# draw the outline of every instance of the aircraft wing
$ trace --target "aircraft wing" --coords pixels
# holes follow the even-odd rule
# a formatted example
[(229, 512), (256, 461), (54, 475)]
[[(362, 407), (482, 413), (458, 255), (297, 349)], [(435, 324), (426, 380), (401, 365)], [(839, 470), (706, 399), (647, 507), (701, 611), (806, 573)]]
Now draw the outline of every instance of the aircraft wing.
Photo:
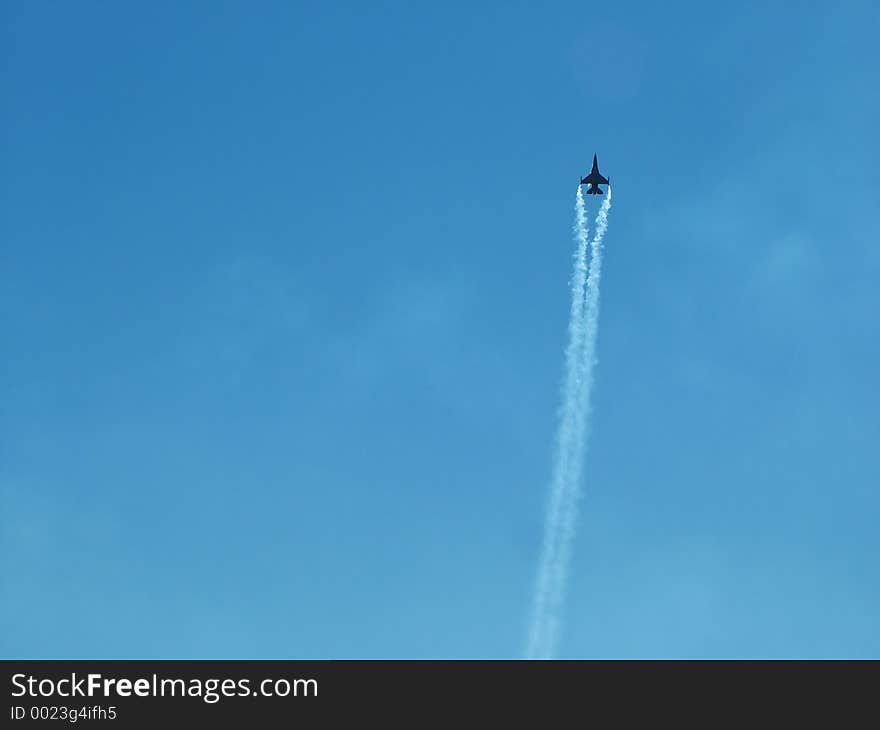
[(609, 184), (609, 180), (597, 172), (592, 172), (583, 179), (582, 183), (597, 184)]

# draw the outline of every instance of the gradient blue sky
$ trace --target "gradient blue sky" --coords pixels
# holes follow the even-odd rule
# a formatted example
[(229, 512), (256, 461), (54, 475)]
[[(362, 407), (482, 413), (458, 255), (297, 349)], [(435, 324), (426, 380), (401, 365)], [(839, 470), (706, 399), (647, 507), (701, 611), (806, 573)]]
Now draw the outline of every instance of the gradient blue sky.
[(575, 183), (595, 152), (616, 186), (605, 259), (595, 413), (562, 645), (565, 657), (880, 657), (880, 251), (878, 150), (880, 13), (873, 2), (816, 3), (580, 2), (189, 3), (7, 2), (0, 9), (0, 650), (5, 657), (516, 657), (523, 647), (543, 523), (565, 339)]

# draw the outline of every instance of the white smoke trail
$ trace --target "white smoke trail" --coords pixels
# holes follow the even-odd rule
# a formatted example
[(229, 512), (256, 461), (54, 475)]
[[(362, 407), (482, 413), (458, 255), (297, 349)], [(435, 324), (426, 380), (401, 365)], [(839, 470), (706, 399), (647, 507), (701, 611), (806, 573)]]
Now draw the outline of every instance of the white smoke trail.
[(571, 476), (570, 466), (574, 433), (577, 416), (575, 411), (577, 406), (583, 342), (583, 327), (584, 293), (587, 274), (587, 263), (588, 233), (584, 200), (581, 187), (577, 187), (574, 231), (576, 243), (571, 282), (571, 300), (568, 330), (568, 341), (565, 352), (565, 371), (555, 448), (556, 448), (547, 512), (544, 541), (535, 595), (534, 615), (527, 653), (531, 656), (546, 642), (545, 635), (547, 606), (556, 558), (562, 507), (567, 486)]
[(548, 616), (546, 655), (551, 657), (555, 650), (572, 551), (582, 490), (581, 477), (587, 441), (595, 367), (597, 362), (596, 351), (598, 331), (603, 238), (608, 224), (608, 215), (611, 205), (611, 186), (597, 214), (595, 235), (590, 245), (590, 262), (585, 297), (583, 346), (581, 364), (580, 391), (577, 398), (575, 433), (572, 446), (571, 467), (572, 478), (565, 493), (561, 513), (562, 517), (559, 532), (559, 545), (553, 573), (554, 582), (551, 588)]
[(533, 621), (528, 641), (527, 656), (534, 658), (549, 658), (554, 653), (558, 635), (563, 597), (575, 530), (593, 378), (598, 322), (603, 239), (611, 203), (611, 186), (597, 216), (597, 230), (590, 247), (589, 278), (586, 277), (586, 250), (588, 237), (583, 197), (579, 186), (577, 197), (575, 232), (578, 244), (575, 257), (568, 345), (566, 349), (566, 375), (557, 440), (557, 446), (534, 609)]

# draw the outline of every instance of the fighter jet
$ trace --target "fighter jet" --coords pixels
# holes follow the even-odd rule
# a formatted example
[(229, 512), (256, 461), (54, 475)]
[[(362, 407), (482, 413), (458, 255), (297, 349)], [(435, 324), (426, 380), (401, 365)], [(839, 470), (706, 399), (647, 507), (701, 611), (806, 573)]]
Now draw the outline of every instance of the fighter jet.
[(594, 195), (605, 193), (599, 186), (599, 184), (610, 184), (610, 180), (601, 175), (598, 169), (597, 156), (594, 154), (592, 169), (588, 175), (580, 180), (581, 185), (587, 184), (588, 186), (586, 193)]

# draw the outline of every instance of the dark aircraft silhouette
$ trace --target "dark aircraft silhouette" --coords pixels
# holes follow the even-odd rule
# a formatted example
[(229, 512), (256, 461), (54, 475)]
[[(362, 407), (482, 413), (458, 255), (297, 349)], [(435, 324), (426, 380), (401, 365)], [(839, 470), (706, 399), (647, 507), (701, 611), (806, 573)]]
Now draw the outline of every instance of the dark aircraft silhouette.
[(605, 192), (599, 186), (599, 184), (610, 184), (610, 180), (601, 175), (598, 169), (597, 156), (594, 154), (593, 164), (591, 172), (585, 177), (580, 180), (580, 185), (586, 184), (589, 186), (585, 194), (600, 195)]

